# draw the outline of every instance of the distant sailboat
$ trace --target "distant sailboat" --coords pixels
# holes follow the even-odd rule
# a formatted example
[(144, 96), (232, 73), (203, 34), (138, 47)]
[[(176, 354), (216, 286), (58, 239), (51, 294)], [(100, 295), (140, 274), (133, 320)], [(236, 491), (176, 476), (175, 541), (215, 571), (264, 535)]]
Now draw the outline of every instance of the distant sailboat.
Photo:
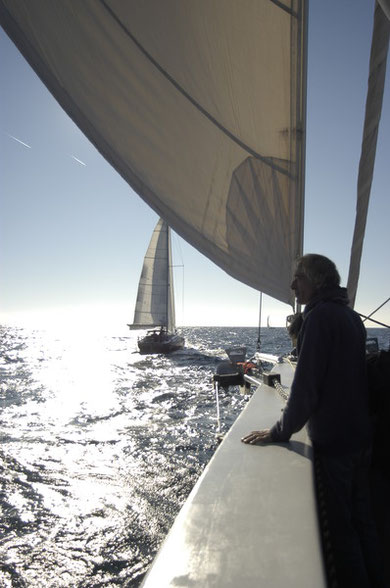
[(267, 319), (267, 328), (270, 328), (270, 317), (268, 314)]
[(185, 339), (176, 333), (174, 296), (172, 266), (170, 230), (166, 222), (160, 219), (154, 230), (145, 256), (139, 284), (133, 324), (129, 325), (130, 329), (152, 329), (143, 337), (138, 340), (139, 349), (141, 354), (158, 353), (168, 353), (183, 348)]

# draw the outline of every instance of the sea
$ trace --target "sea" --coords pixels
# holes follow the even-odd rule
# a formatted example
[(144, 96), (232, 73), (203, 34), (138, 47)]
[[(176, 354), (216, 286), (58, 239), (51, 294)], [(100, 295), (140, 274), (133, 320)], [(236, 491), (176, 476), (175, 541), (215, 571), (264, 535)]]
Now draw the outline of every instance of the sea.
[[(219, 362), (226, 359), (225, 348), (246, 345), (248, 359), (256, 351), (258, 328), (189, 327), (180, 329), (186, 340), (186, 348), (168, 356), (141, 356), (137, 351), (137, 332), (101, 334), (4, 326), (0, 328), (1, 439), (0, 454), (1, 481), (0, 502), (0, 587), (71, 587), (86, 588), (109, 586), (139, 587), (157, 551), (189, 493), (218, 446), (218, 426), (213, 376)], [(222, 434), (227, 431), (249, 400), (235, 388), (219, 391)], [(262, 352), (280, 355), (290, 352), (290, 341), (285, 328), (262, 328), (260, 335)], [(369, 336), (378, 338), (381, 349), (389, 347), (389, 330), (368, 328)]]

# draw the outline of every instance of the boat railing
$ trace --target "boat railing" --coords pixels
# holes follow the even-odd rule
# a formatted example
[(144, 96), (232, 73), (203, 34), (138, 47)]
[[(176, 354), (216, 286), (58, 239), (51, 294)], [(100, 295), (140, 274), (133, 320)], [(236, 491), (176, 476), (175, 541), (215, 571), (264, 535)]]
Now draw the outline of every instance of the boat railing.
[(279, 364), (283, 362), (283, 356), (279, 356), (271, 354), (256, 352), (254, 356), (254, 359), (258, 362), (264, 362), (274, 364)]

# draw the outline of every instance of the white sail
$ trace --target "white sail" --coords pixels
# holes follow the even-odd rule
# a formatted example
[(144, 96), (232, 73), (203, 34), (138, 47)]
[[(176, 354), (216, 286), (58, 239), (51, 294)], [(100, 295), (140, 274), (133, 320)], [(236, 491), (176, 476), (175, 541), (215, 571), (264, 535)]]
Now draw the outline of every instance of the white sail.
[(380, 3), (376, 3), (374, 19), (374, 26), (372, 39), (366, 108), (358, 179), (356, 213), (355, 225), (351, 252), (348, 282), (348, 291), (352, 307), (354, 306), (357, 290), (366, 224), (374, 167), (379, 124), (381, 115), (385, 81), (390, 32), (390, 0), (381, 0)]
[(377, 0), (378, 3), (381, 7), (383, 12), (386, 16), (389, 21), (390, 21), (390, 0)]
[(203, 0), (187, 2), (176, 0), (82, 0), (0, 0), (0, 20), (3, 27), (61, 105), (105, 157), (140, 195), (176, 232), (235, 278), (284, 302), (292, 302), (292, 293), (289, 287), (295, 258), (302, 251), (303, 185), (305, 130), (306, 0)]
[(170, 235), (169, 226), (160, 218), (154, 230), (145, 256), (139, 284), (133, 323), (129, 328), (138, 329), (163, 326), (170, 332), (175, 332), (175, 316), (173, 282)]

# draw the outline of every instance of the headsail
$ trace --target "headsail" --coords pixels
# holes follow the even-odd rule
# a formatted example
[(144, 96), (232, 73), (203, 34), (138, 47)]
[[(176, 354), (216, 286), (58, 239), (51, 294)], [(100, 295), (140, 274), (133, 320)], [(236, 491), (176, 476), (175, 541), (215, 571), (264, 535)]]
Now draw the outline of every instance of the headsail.
[(133, 323), (129, 328), (138, 329), (163, 326), (170, 332), (175, 332), (175, 314), (173, 290), (173, 280), (169, 226), (160, 218), (154, 230), (145, 256), (139, 284)]
[(181, 2), (177, 0), (126, 0), (82, 0), (50, 0), (0, 0), (0, 23), (60, 104), (103, 155), (134, 189), (176, 232), (235, 278), (284, 302), (293, 302), (289, 285), (294, 261), (302, 248), (304, 151), (305, 137), (306, 0), (203, 0), (195, 2)]
[(387, 57), (389, 44), (390, 28), (390, 0), (381, 0), (376, 3), (370, 61), (370, 66), (366, 107), (357, 190), (357, 204), (355, 226), (351, 253), (348, 283), (348, 291), (352, 307), (354, 306), (357, 290), (360, 267), (370, 194), (373, 175), (379, 124), (381, 114), (386, 72)]

